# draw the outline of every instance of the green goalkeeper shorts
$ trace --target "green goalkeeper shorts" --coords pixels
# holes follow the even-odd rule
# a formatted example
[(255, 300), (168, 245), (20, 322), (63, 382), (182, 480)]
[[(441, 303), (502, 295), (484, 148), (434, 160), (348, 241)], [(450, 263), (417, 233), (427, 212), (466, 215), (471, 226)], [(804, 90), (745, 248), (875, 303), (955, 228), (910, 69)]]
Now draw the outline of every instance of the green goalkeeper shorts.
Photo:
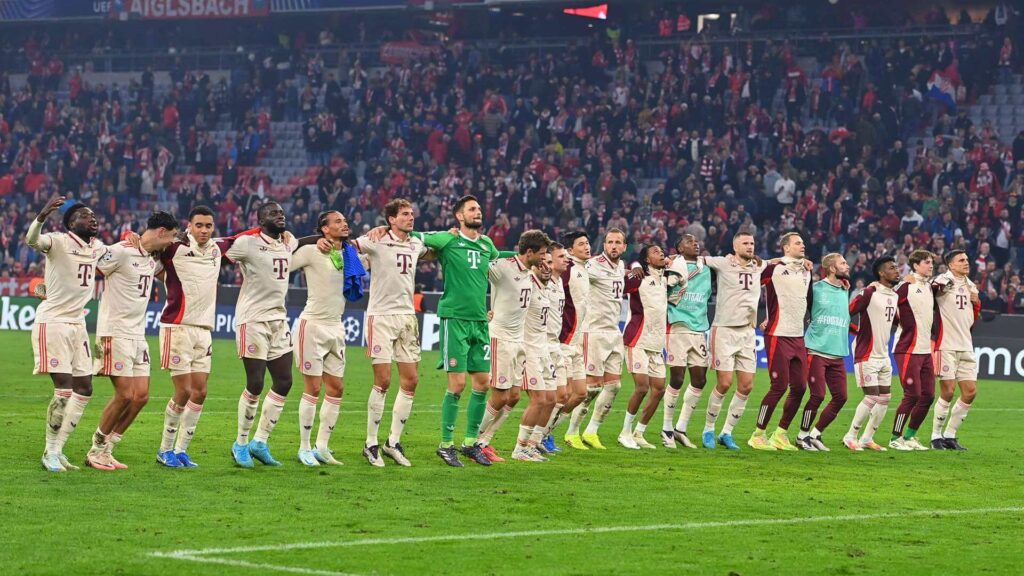
[(474, 373), (489, 372), (491, 355), (488, 324), (486, 321), (441, 318), (441, 361), (446, 372), (465, 372)]

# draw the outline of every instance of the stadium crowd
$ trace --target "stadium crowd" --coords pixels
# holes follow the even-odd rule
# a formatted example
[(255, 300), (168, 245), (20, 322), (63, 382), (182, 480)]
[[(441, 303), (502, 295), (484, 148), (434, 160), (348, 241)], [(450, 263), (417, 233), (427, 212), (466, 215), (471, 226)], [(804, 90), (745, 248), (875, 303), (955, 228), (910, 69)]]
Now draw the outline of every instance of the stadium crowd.
[[(578, 227), (597, 240), (609, 226), (627, 230), (632, 252), (648, 241), (671, 247), (684, 232), (695, 234), (709, 254), (726, 253), (736, 230), (753, 231), (761, 255), (775, 255), (780, 234), (797, 229), (808, 239), (808, 259), (836, 250), (846, 255), (856, 285), (870, 282), (870, 261), (884, 254), (895, 255), (905, 274), (909, 252), (923, 246), (937, 253), (961, 247), (972, 255), (984, 309), (1004, 313), (1024, 312), (1020, 275), (1024, 262), (1021, 204), (1024, 198), (1024, 134), (999, 135), (991, 124), (974, 125), (963, 108), (1021, 67), (1020, 52), (996, 21), (982, 26), (977, 34), (840, 41), (734, 40), (724, 31), (692, 35), (677, 14), (666, 12), (640, 26), (610, 23), (557, 52), (490, 50), (474, 42), (451, 42), (414, 61), (377, 68), (342, 50), (338, 68), (327, 68), (317, 42), (291, 40), (253, 57), (240, 53), (237, 64), (223, 80), (177, 63), (170, 69), (171, 91), (159, 91), (152, 69), (123, 86), (97, 84), (81, 69), (67, 69), (48, 38), (34, 34), (23, 37), (15, 53), (28, 64), (27, 82), (16, 86), (8, 72), (0, 72), (0, 211), (3, 215), (0, 294), (14, 294), (20, 278), (40, 275), (41, 260), (23, 241), (30, 213), (58, 191), (90, 205), (102, 218), (101, 240), (110, 243), (157, 205), (183, 216), (193, 204), (210, 204), (218, 214), (218, 232), (227, 236), (255, 225), (255, 207), (278, 188), (258, 164), (275, 142), (273, 122), (299, 121), (310, 166), (321, 166), (314, 180), (289, 189), (285, 204), (295, 235), (310, 234), (320, 210), (339, 209), (359, 233), (378, 221), (382, 206), (394, 197), (412, 198), (419, 211), (418, 229), (447, 229), (453, 200), (469, 192), (481, 198), (488, 234), (501, 250), (513, 244), (523, 230), (539, 227), (553, 234)], [(956, 108), (931, 97), (928, 84), (936, 71), (955, 86)], [(438, 268), (424, 263), (416, 277), (423, 290), (440, 289)], [(218, 143), (207, 132), (229, 118), (236, 138)], [(184, 172), (217, 176), (196, 185), (173, 177)], [(679, 41), (648, 44), (634, 40), (651, 34)], [(860, 30), (871, 30), (864, 13), (851, 15)], [(236, 282), (238, 273), (226, 266), (221, 281)]]

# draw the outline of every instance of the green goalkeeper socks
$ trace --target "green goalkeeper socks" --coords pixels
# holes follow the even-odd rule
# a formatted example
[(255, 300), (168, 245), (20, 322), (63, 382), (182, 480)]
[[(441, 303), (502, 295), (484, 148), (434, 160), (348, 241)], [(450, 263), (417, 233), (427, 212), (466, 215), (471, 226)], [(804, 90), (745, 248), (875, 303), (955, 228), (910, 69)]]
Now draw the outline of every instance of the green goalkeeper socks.
[(458, 417), (460, 396), (449, 391), (444, 394), (441, 406), (441, 431), (442, 447), (450, 447), (453, 443), (453, 438), (455, 427), (455, 423)]
[(467, 409), (467, 428), (465, 441), (465, 445), (470, 446), (476, 443), (478, 438), (480, 425), (484, 417), (486, 410), (486, 391), (482, 391), (472, 390)]

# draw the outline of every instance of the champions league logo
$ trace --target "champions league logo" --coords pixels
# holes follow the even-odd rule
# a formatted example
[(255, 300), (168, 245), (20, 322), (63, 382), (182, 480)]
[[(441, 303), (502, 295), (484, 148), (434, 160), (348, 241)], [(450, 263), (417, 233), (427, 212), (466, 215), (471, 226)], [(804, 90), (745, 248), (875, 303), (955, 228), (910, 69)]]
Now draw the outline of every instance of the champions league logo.
[(361, 323), (356, 317), (349, 316), (343, 320), (343, 327), (345, 335), (346, 344), (360, 345), (361, 327)]

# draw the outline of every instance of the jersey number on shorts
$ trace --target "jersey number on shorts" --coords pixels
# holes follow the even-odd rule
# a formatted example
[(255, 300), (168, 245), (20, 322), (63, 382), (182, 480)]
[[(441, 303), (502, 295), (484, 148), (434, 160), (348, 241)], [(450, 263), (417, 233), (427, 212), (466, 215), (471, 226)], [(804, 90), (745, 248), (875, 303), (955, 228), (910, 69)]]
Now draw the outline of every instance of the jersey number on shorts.
[(491, 359), (491, 345), (487, 344), (483, 346), (484, 352), (484, 360), (486, 361), (490, 361)]

